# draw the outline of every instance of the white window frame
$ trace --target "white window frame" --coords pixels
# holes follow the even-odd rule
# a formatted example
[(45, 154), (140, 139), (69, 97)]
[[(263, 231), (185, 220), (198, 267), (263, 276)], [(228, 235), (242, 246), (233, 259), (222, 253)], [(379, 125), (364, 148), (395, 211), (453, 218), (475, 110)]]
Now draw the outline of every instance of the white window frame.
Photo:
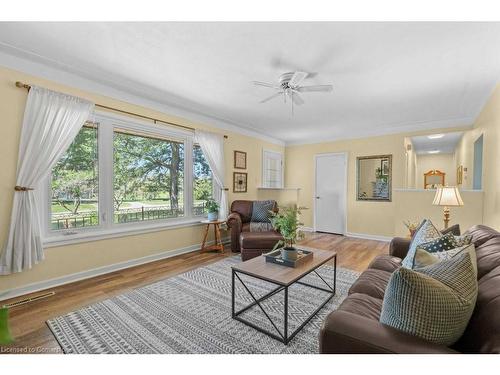
[[(273, 188), (280, 189), (284, 188), (284, 160), (283, 153), (281, 152), (267, 149), (263, 149), (262, 154), (262, 183), (261, 187), (266, 188)], [(271, 186), (267, 180), (266, 171), (266, 161), (270, 156), (275, 159), (279, 159), (281, 168), (281, 182), (280, 186)]]
[[(99, 220), (99, 225), (90, 227), (54, 230), (50, 229), (51, 215), (51, 175), (44, 182), (40, 198), (43, 202), (41, 212), (41, 220), (44, 230), (44, 245), (48, 247), (103, 239), (151, 232), (165, 229), (199, 225), (202, 217), (193, 215), (193, 140), (194, 136), (193, 132), (162, 124), (154, 124), (141, 120), (114, 114), (102, 112), (96, 112), (94, 121), (98, 124), (98, 144), (99, 200), (98, 204)], [(151, 220), (126, 223), (114, 223), (113, 188), (113, 134), (115, 129), (128, 130), (155, 137), (167, 138), (184, 143), (184, 172), (183, 191), (184, 217)]]

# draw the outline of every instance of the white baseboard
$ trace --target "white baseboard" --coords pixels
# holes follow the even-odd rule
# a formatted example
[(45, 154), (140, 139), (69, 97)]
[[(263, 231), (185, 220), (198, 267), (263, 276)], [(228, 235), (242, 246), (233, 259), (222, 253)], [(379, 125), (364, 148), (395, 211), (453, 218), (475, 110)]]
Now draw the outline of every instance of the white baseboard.
[(301, 231), (306, 232), (314, 232), (313, 228), (311, 227), (303, 226), (299, 228)]
[(346, 236), (350, 237), (359, 238), (363, 239), (380, 241), (385, 242), (389, 242), (391, 241), (393, 237), (382, 236), (376, 235), (366, 234), (358, 233), (346, 232)]
[[(183, 254), (200, 250), (201, 244), (196, 244), (191, 246), (162, 252), (146, 256), (92, 269), (79, 272), (51, 279), (22, 286), (22, 287), (11, 289), (0, 293), (0, 301), (40, 291), (70, 283), (109, 273), (128, 268), (164, 259)], [(227, 237), (222, 239), (225, 245), (231, 240)], [(212, 240), (209, 244), (214, 244)]]

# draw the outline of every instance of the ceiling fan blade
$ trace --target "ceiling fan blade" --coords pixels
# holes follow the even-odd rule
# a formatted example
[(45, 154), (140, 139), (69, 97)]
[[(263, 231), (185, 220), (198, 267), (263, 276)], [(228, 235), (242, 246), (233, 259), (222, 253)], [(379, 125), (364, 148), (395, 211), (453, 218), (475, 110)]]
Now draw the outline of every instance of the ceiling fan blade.
[(314, 86), (303, 86), (296, 88), (296, 91), (301, 92), (329, 92), (333, 90), (333, 86), (331, 85), (316, 85)]
[(291, 98), (294, 104), (296, 105), (300, 105), (304, 104), (304, 100), (302, 99), (298, 93), (294, 92), (293, 92), (291, 96)]
[(267, 83), (258, 81), (252, 81), (254, 85), (267, 87), (272, 88), (277, 88), (277, 86), (272, 84)]
[(308, 75), (308, 73), (304, 72), (296, 71), (290, 80), (288, 84), (289, 86), (294, 88), (298, 86)]
[(269, 97), (266, 98), (260, 101), (259, 103), (264, 103), (269, 101), (275, 98), (276, 97), (280, 96), (283, 92), (278, 92), (274, 94)]

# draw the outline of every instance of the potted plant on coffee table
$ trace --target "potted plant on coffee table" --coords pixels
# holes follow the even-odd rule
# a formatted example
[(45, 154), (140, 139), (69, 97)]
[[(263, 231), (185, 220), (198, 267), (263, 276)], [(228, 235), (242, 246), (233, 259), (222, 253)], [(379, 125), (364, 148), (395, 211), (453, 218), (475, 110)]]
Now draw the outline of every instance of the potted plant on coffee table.
[(280, 209), (278, 213), (272, 212), (271, 215), (271, 222), (273, 226), (282, 236), (284, 240), (281, 240), (275, 245), (273, 251), (281, 247), (281, 254), (283, 259), (292, 260), (296, 260), (298, 256), (298, 252), (294, 245), (298, 239), (302, 239), (304, 235), (299, 229), (302, 224), (299, 220), (299, 216), (301, 213), (301, 208), (295, 205), (293, 206), (287, 207)]
[(215, 200), (211, 199), (207, 200), (205, 207), (206, 206), (208, 214), (208, 220), (210, 221), (214, 221), (218, 220), (218, 217), (219, 205)]

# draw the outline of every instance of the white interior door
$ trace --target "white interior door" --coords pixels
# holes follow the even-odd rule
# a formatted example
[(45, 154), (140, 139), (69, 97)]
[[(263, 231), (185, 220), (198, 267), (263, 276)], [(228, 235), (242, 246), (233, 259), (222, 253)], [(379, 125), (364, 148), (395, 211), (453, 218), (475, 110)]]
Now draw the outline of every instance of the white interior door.
[(344, 153), (335, 153), (333, 154), (320, 154), (315, 156), (315, 176), (314, 217), (314, 231), (323, 232), (345, 234), (346, 230), (346, 206), (347, 184), (347, 155)]

